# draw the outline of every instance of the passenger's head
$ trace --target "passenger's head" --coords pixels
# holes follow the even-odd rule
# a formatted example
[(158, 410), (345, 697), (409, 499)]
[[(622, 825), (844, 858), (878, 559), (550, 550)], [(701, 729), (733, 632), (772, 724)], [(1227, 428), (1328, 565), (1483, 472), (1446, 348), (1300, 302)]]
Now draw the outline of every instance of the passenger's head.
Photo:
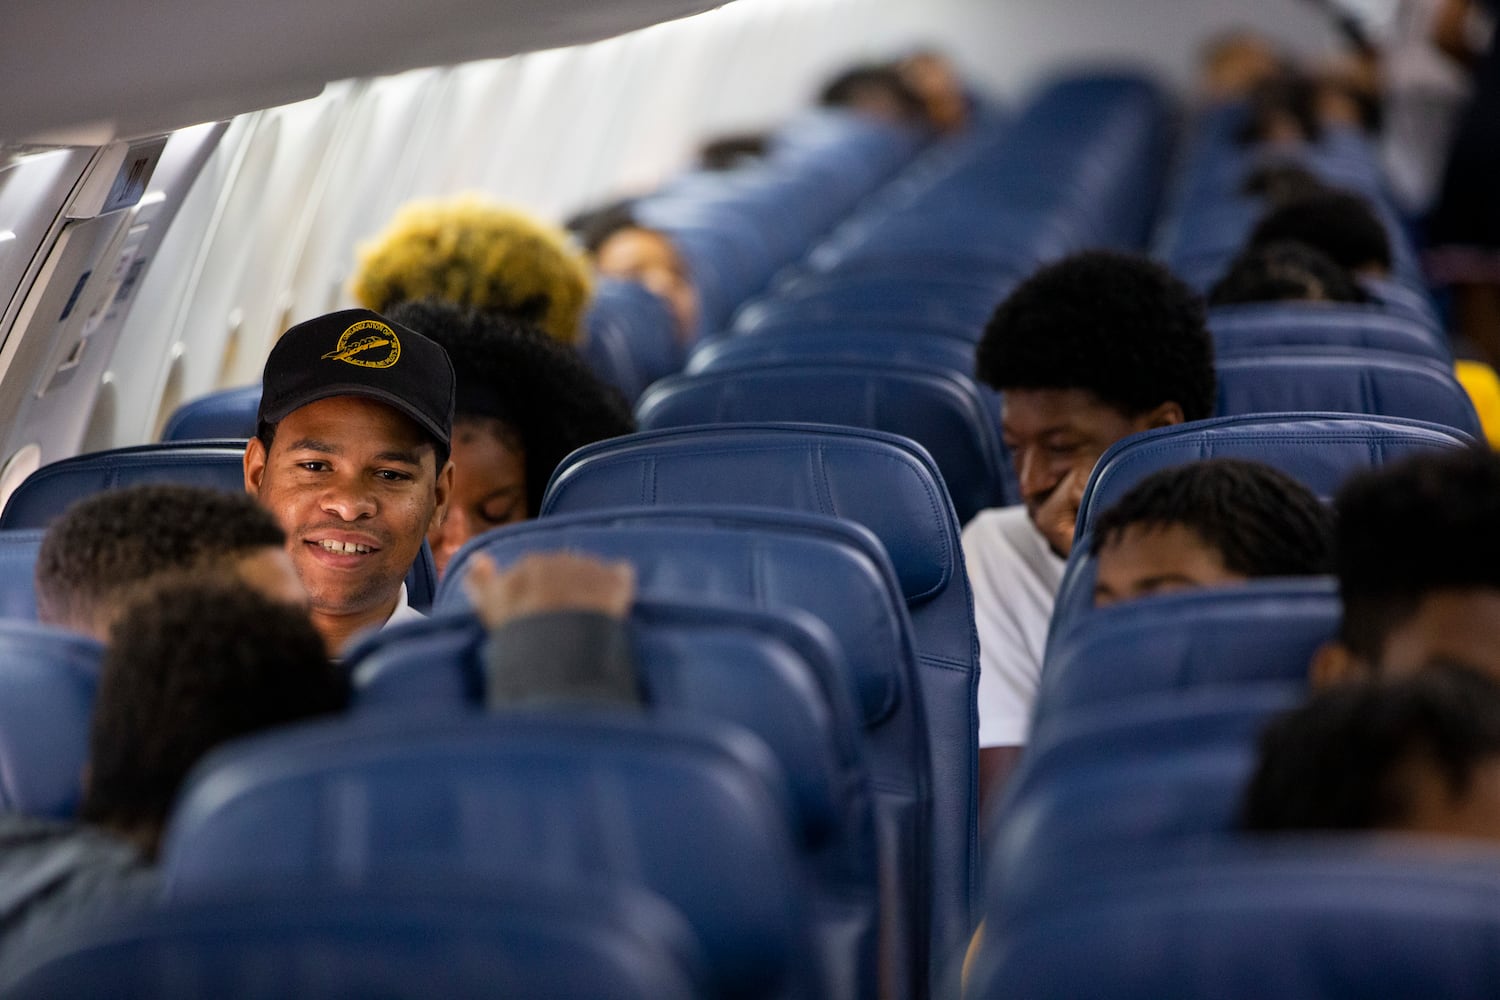
[(1500, 456), (1476, 448), (1426, 453), (1353, 478), (1338, 495), (1335, 562), (1344, 611), (1338, 639), (1320, 650), (1313, 665), (1313, 681), (1325, 684), (1353, 677), (1401, 677), (1435, 660), (1462, 664), (1500, 679)]
[(1352, 192), (1330, 189), (1285, 201), (1270, 210), (1257, 224), (1246, 245), (1255, 247), (1275, 242), (1295, 241), (1319, 249), (1341, 267), (1357, 276), (1378, 277), (1389, 274), (1392, 260), (1389, 237), (1385, 227), (1366, 199)]
[(760, 133), (733, 133), (714, 137), (706, 141), (699, 147), (698, 156), (699, 165), (703, 170), (723, 172), (754, 164), (764, 159), (770, 149), (770, 141), (767, 135)]
[(286, 551), (286, 536), (273, 517), (248, 496), (180, 485), (147, 485), (108, 491), (78, 501), (50, 526), (40, 545), (35, 572), (38, 615), (41, 621), (104, 639), (125, 602), (151, 580), (171, 573), (194, 572), (237, 580), (273, 598), (294, 604), (306, 604), (306, 595)]
[(1259, 198), (1272, 205), (1324, 191), (1328, 188), (1321, 178), (1304, 167), (1294, 162), (1268, 162), (1260, 165), (1250, 170), (1241, 182), (1240, 193), (1246, 197)]
[(448, 460), (454, 407), (454, 372), (446, 353), (435, 342), (367, 310), (353, 309), (320, 316), (289, 329), (274, 347), (264, 368), (256, 437), (248, 442), (244, 458), (245, 488), (276, 516), (287, 535), (288, 551), (311, 600), (313, 619), (335, 651), (356, 631), (382, 624), (397, 607), (404, 577), (416, 559), (425, 536), (441, 524), (452, 489), (453, 471)]
[(638, 283), (661, 298), (668, 304), (677, 323), (679, 340), (690, 341), (698, 332), (699, 298), (686, 260), (666, 233), (643, 224), (636, 216), (630, 202), (619, 202), (574, 216), (567, 225), (584, 247), (596, 271), (603, 276)]
[(1257, 84), (1279, 73), (1282, 68), (1282, 60), (1271, 41), (1261, 34), (1250, 29), (1232, 29), (1210, 39), (1201, 47), (1199, 58), (1200, 86), (1205, 96), (1213, 100), (1231, 100), (1243, 97), (1252, 91)]
[(1347, 684), (1316, 694), (1307, 704), (1273, 721), (1261, 736), (1259, 761), (1242, 806), (1242, 825), (1256, 832), (1379, 830), (1500, 840), (1500, 690), (1492, 679), (1465, 669), (1436, 665), (1419, 674), (1391, 682)]
[(109, 634), (94, 707), (82, 817), (136, 841), (149, 856), (155, 854), (164, 821), (188, 772), (201, 757), (224, 742), (275, 726), (343, 710), (350, 693), (345, 672), (329, 662), (321, 637), (302, 610), (215, 578), (188, 576), (162, 581), (129, 601)]
[(399, 306), (392, 314), (393, 321), (422, 332), (448, 351), (458, 378), (453, 436), (454, 485), (445, 520), (428, 535), (440, 573), (463, 542), (487, 529), (537, 516), (550, 475), (570, 452), (589, 443), (634, 431), (634, 418), (616, 391), (601, 382), (575, 353), (526, 325), (433, 300)]
[(1332, 571), (1332, 514), (1313, 493), (1285, 474), (1262, 463), (1232, 459), (1211, 459), (1159, 471), (1145, 478), (1097, 518), (1093, 526), (1093, 553), (1097, 559), (1096, 605), (1101, 606), (1162, 593), (1243, 582), (1253, 578), (1318, 575)]
[(842, 108), (852, 112), (895, 124), (924, 125), (928, 122), (927, 106), (898, 69), (890, 65), (862, 65), (847, 70), (827, 83), (820, 94), (819, 103), (824, 106)]
[(518, 210), (494, 204), (472, 194), (449, 199), (410, 202), (397, 213), (386, 230), (361, 247), (359, 263), (350, 290), (359, 304), (382, 313), (400, 302), (435, 297), (536, 324), (563, 343), (574, 343), (582, 338), (582, 319), (591, 291), (588, 267), (561, 229)]
[[(1032, 516), (1060, 489), (1080, 489), (1098, 458), (1109, 445), (1130, 434), (1212, 415), (1215, 399), (1212, 341), (1206, 328), (1202, 304), (1192, 291), (1162, 267), (1143, 258), (1106, 252), (1086, 252), (1045, 267), (1015, 289), (1000, 305), (986, 327), (976, 353), (976, 377), (1004, 393), (1002, 432), (1013, 457), (1023, 499)], [(1071, 546), (1070, 528), (1067, 541), (1049, 538), (1061, 552)]]
[(1225, 274), (1209, 292), (1208, 301), (1211, 306), (1278, 301), (1301, 301), (1362, 303), (1370, 300), (1352, 275), (1320, 250), (1296, 241), (1273, 241), (1249, 246), (1236, 257)]
[(1318, 91), (1314, 82), (1301, 74), (1284, 69), (1255, 83), (1248, 93), (1249, 117), (1237, 138), (1246, 145), (1295, 146), (1318, 141), (1323, 130), (1317, 108)]
[(960, 131), (967, 125), (970, 114), (969, 99), (963, 82), (952, 62), (945, 54), (935, 49), (924, 48), (911, 52), (897, 64), (897, 70), (910, 89), (917, 94), (925, 107), (927, 119), (937, 131), (947, 133)]

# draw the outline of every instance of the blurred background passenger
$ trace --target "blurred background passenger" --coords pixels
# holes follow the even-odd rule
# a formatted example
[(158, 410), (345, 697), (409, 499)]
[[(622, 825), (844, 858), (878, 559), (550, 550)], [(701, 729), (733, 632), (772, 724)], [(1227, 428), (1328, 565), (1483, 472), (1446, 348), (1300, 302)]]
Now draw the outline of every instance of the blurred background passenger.
[(697, 337), (699, 322), (699, 296), (686, 260), (668, 235), (644, 224), (637, 218), (628, 199), (574, 215), (565, 225), (583, 246), (595, 271), (602, 276), (638, 283), (667, 302), (676, 321), (679, 342), (687, 345)]
[(1259, 221), (1249, 237), (1246, 247), (1251, 248), (1274, 242), (1296, 241), (1320, 250), (1341, 267), (1358, 277), (1379, 278), (1389, 277), (1392, 263), (1390, 237), (1383, 223), (1368, 201), (1358, 194), (1337, 189), (1327, 189), (1284, 201), (1270, 209)]
[(949, 134), (962, 131), (970, 122), (973, 115), (972, 100), (963, 81), (951, 59), (939, 50), (928, 48), (920, 48), (909, 53), (895, 64), (897, 71), (910, 89), (917, 94), (925, 108), (927, 121), (939, 134)]
[(1284, 62), (1274, 43), (1263, 35), (1251, 29), (1233, 28), (1213, 37), (1201, 47), (1199, 57), (1199, 91), (1207, 100), (1216, 102), (1244, 99), (1257, 85), (1282, 71)]
[(826, 107), (840, 108), (896, 125), (926, 126), (931, 125), (927, 103), (896, 67), (888, 64), (865, 64), (850, 68), (829, 81), (820, 92), (818, 103)]
[(383, 315), (399, 303), (434, 297), (533, 324), (564, 344), (576, 344), (584, 335), (582, 321), (591, 293), (590, 269), (561, 229), (517, 209), (495, 204), (475, 194), (452, 198), (412, 201), (397, 212), (387, 229), (362, 246), (350, 290), (358, 303)]
[(570, 452), (587, 444), (634, 431), (634, 418), (622, 398), (593, 374), (575, 352), (559, 344), (538, 329), (509, 318), (435, 299), (396, 305), (389, 318), (436, 341), (449, 353), (457, 378), (451, 457), (454, 467), (454, 484), (445, 521), (427, 538), (440, 574), (462, 543), (488, 529), (538, 516), (544, 491), (553, 471)]
[(1279, 240), (1251, 246), (1240, 253), (1208, 294), (1209, 306), (1280, 301), (1364, 303), (1370, 300), (1352, 275), (1320, 250), (1295, 241)]

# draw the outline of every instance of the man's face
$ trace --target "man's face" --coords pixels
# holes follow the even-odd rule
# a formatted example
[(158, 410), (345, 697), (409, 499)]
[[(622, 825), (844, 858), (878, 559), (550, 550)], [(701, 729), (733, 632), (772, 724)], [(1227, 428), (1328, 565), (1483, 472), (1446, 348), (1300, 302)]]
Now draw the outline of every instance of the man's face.
[(1099, 551), (1097, 580), (1094, 594), (1096, 607), (1163, 593), (1244, 582), (1245, 577), (1226, 568), (1218, 550), (1207, 544), (1191, 529), (1181, 524), (1143, 525), (1129, 525)]
[(438, 474), (433, 446), (412, 421), (383, 404), (362, 397), (340, 396), (314, 402), (293, 412), (279, 423), (269, 454), (257, 439), (251, 439), (245, 457), (246, 488), (277, 517), (288, 536), (288, 551), (315, 613), (330, 616), (377, 616), (394, 608), (403, 578), (417, 556), (424, 536), (440, 522), (452, 480), (451, 465)]
[(1439, 589), (1427, 594), (1417, 606), (1415, 613), (1388, 630), (1382, 649), (1380, 671), (1384, 676), (1399, 676), (1412, 673), (1430, 663), (1445, 662), (1461, 664), (1500, 680), (1500, 589), (1485, 587)]

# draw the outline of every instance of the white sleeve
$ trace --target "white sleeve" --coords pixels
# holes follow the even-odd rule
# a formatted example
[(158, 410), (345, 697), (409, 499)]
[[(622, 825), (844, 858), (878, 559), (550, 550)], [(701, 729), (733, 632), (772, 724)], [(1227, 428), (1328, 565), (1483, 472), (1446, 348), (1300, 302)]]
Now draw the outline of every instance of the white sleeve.
[(983, 748), (1024, 745), (1040, 673), (1040, 660), (1052, 598), (995, 521), (980, 515), (963, 533), (963, 548), (974, 600), (975, 619), (980, 648), (980, 676), (978, 686), (979, 747)]

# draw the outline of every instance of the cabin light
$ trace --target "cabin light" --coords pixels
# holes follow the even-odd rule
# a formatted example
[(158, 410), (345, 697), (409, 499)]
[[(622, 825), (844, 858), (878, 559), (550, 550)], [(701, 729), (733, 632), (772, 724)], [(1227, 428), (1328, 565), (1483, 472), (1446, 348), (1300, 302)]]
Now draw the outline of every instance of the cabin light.
[(16, 239), (16, 235), (13, 231), (5, 230), (0, 232), (0, 243), (4, 243)]
[(137, 203), (137, 209), (161, 203), (166, 200), (166, 193), (158, 190), (149, 192), (143, 196)]

